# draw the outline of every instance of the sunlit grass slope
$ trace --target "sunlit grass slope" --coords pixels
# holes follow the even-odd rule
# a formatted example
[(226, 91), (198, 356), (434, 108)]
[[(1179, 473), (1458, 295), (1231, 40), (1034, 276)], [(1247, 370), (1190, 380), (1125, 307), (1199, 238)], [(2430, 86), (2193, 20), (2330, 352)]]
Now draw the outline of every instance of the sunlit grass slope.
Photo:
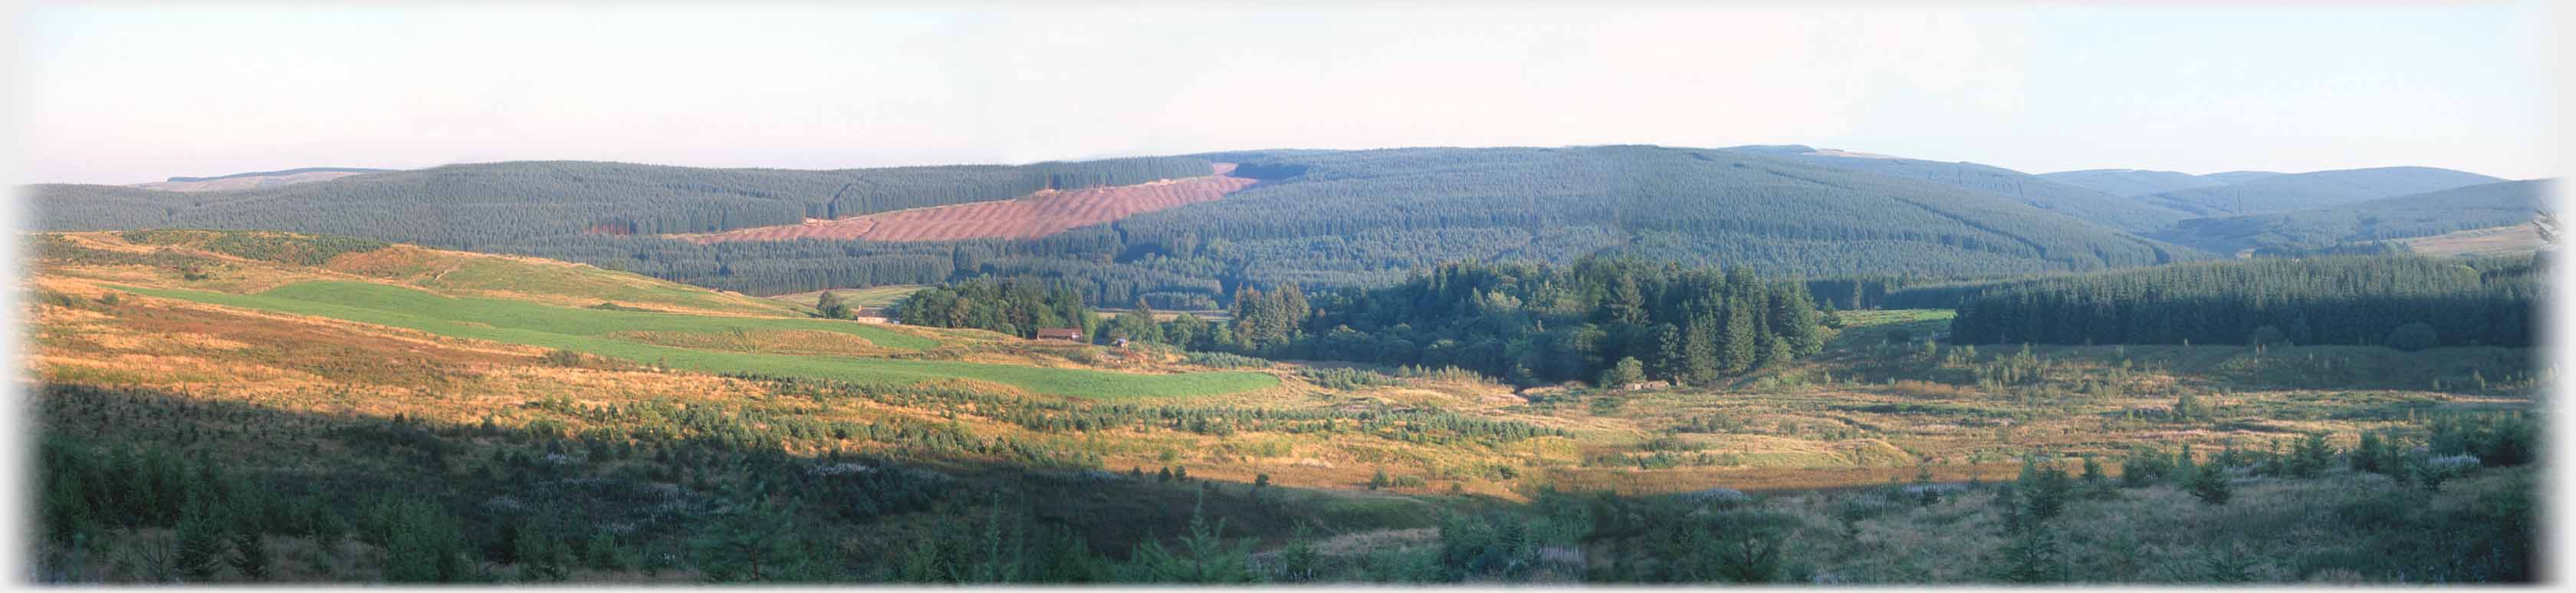
[(865, 324), (811, 319), (724, 317), (561, 307), (506, 300), (446, 296), (377, 283), (324, 281), (293, 284), (250, 295), (118, 286), (136, 294), (406, 328), (447, 336), (564, 349), (676, 368), (710, 372), (772, 374), (864, 381), (910, 382), (956, 378), (990, 381), (1041, 393), (1103, 399), (1205, 395), (1275, 386), (1277, 378), (1261, 373), (1223, 372), (1156, 375), (959, 362), (715, 352), (644, 344), (607, 337), (614, 332), (717, 333), (786, 330), (823, 330), (854, 335), (891, 350), (917, 350), (937, 345), (936, 341)]

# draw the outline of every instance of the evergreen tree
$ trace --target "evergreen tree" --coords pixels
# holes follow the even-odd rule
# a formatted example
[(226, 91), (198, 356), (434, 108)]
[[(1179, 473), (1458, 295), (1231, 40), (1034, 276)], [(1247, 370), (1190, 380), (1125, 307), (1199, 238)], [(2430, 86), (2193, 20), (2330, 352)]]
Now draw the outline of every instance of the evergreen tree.
[(1242, 540), (1237, 546), (1226, 546), (1221, 538), (1225, 523), (1222, 518), (1210, 525), (1205, 519), (1203, 494), (1194, 506), (1188, 536), (1183, 538), (1181, 549), (1175, 552), (1150, 539), (1140, 544), (1131, 555), (1131, 561), (1121, 569), (1126, 579), (1133, 582), (1223, 584), (1254, 582), (1256, 575), (1248, 568), (1251, 549), (1259, 542), (1251, 539)]
[(468, 568), (465, 564), (465, 543), (456, 519), (434, 503), (414, 500), (388, 500), (378, 504), (375, 510), (378, 535), (370, 537), (381, 542), (385, 552), (384, 577), (389, 581), (399, 583), (434, 582), (454, 582), (466, 579)]
[(2391, 455), (2391, 448), (2386, 446), (2377, 432), (2363, 432), (2355, 449), (2349, 457), (2349, 463), (2354, 471), (2374, 473), (2388, 473), (2387, 468), (2381, 463)]
[(87, 494), (77, 475), (57, 475), (52, 478), (41, 502), (46, 535), (57, 545), (72, 546), (91, 530), (92, 514)]
[(569, 577), (569, 558), (563, 544), (551, 535), (551, 530), (541, 525), (519, 528), (510, 543), (520, 580), (530, 582), (558, 582)]
[(192, 494), (177, 525), (177, 547), (175, 561), (182, 574), (194, 581), (210, 581), (223, 563), (223, 549), (225, 537), (220, 518), (214, 515), (212, 503), (202, 489), (192, 489)]
[(1658, 326), (1654, 331), (1657, 363), (1649, 367), (1649, 376), (1657, 380), (1668, 381), (1678, 385), (1687, 383), (1684, 379), (1690, 366), (1690, 347), (1688, 334), (1678, 326), (1669, 323)]
[(2212, 505), (2222, 505), (2227, 503), (2232, 495), (2232, 487), (2221, 464), (2213, 461), (2201, 465), (2190, 480), (2189, 489), (2192, 495), (2204, 503)]
[(233, 535), (234, 554), (229, 563), (246, 579), (254, 581), (263, 581), (267, 579), (270, 560), (262, 534), (253, 530), (246, 529), (236, 531)]
[(2001, 550), (2002, 564), (1992, 575), (2001, 581), (2016, 583), (2047, 583), (2062, 582), (2070, 579), (2055, 530), (2043, 526), (2012, 534), (2008, 544)]
[(757, 581), (794, 576), (806, 560), (792, 511), (771, 503), (765, 488), (735, 482), (729, 489), (723, 509), (689, 542), (702, 578), (711, 582)]
[(2323, 433), (2312, 433), (2300, 440), (2286, 465), (2291, 475), (2304, 478), (2315, 477), (2333, 465), (2333, 459), (2336, 453)]
[(1733, 362), (1725, 358), (1727, 352), (1726, 335), (1722, 333), (1722, 327), (1715, 315), (1702, 315), (1694, 318), (1686, 331), (1683, 353), (1684, 363), (1678, 381), (1685, 384), (1703, 386), (1712, 385), (1729, 372), (1729, 365)]
[(2195, 463), (2195, 459), (2188, 444), (2180, 447), (2174, 457), (2172, 466), (2173, 477), (2180, 483), (2187, 484), (2198, 476), (2198, 467)]
[(1758, 362), (1761, 355), (1763, 343), (1757, 328), (1758, 311), (1750, 303), (1759, 301), (1758, 293), (1731, 297), (1724, 317), (1722, 333), (1718, 338), (1717, 373), (1721, 375), (1736, 375), (1750, 369)]

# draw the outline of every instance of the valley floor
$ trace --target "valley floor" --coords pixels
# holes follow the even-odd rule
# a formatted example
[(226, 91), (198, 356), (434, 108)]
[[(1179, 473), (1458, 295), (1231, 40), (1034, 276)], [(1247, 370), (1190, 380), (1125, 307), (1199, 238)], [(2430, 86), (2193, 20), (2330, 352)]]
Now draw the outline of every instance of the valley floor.
[[(992, 333), (815, 320), (784, 303), (628, 280), (593, 268), (525, 268), (499, 275), (424, 273), (378, 249), (288, 262), (199, 240), (96, 234), (48, 236), (35, 267), (29, 336), (47, 451), (45, 580), (1067, 580), (1742, 580), (1875, 583), (1994, 581), (2030, 576), (2115, 582), (2528, 580), (2530, 467), (2363, 472), (2352, 462), (2290, 478), (2283, 460), (2315, 434), (2334, 451), (2360, 451), (2363, 435), (2391, 435), (2431, 460), (2451, 419), (2512, 423), (2539, 410), (2543, 373), (2530, 349), (2327, 346), (1950, 346), (1922, 340), (1946, 327), (1949, 311), (1849, 311), (1824, 353), (1707, 387), (1514, 389), (1465, 373), (1285, 362), (1224, 369), (1157, 345), (1117, 348), (1024, 341)], [(2033, 455), (2073, 470), (2085, 458), (2106, 466), (2050, 520), (2020, 522), (2009, 489)], [(2234, 503), (2202, 503), (2188, 480), (2128, 478), (2127, 460), (2184, 449), (2233, 460)], [(181, 559), (210, 547), (265, 550), (256, 569)], [(1765, 552), (1758, 563), (1712, 555), (1725, 546)], [(2042, 538), (2056, 569), (2032, 558)]]

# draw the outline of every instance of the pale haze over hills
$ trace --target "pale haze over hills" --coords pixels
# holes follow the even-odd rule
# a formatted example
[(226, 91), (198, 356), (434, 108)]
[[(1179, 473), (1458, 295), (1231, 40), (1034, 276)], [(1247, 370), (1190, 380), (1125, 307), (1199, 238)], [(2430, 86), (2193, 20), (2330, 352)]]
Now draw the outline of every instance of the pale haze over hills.
[[(1480, 11), (1156, 7), (1122, 14), (771, 7), (716, 12), (657, 6), (609, 13), (564, 9), (384, 7), (342, 11), (240, 9), (144, 11), (95, 6), (46, 6), (27, 15), (23, 181), (136, 184), (175, 175), (339, 165), (410, 169), (460, 162), (574, 159), (717, 167), (829, 168), (1086, 159), (1284, 147), (1551, 146), (1644, 143), (1681, 147), (1800, 142), (1942, 162), (1973, 161), (2024, 172), (2125, 168), (2203, 173), (2247, 169), (2301, 171), (2396, 166), (2446, 167), (2514, 179), (2545, 177), (2552, 162), (2530, 123), (2545, 118), (2532, 56), (2543, 55), (2531, 4), (2357, 9), (1953, 6), (1853, 13), (1644, 5), (1616, 11), (1522, 6)], [(234, 92), (236, 80), (264, 80), (261, 93)]]

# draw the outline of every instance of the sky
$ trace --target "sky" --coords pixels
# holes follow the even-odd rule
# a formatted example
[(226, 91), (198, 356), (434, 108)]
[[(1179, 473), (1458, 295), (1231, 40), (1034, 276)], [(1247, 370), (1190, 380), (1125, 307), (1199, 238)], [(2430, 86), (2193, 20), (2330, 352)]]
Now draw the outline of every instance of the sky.
[(1152, 4), (1134, 7), (868, 5), (504, 7), (99, 4), (39, 6), (18, 17), (12, 96), (18, 176), (34, 182), (122, 183), (313, 166), (415, 168), (462, 162), (561, 158), (726, 167), (836, 168), (957, 163), (1010, 163), (1259, 148), (1798, 144), (2041, 172), (2097, 168), (2300, 171), (2402, 165), (2448, 167), (2516, 179), (2549, 176), (2556, 168), (2548, 6), (2537, 1), (2488, 4), (2230, 7), (2219, 5), (1826, 4), (1822, 9), (1780, 5), (1481, 5), (1468, 9)]

